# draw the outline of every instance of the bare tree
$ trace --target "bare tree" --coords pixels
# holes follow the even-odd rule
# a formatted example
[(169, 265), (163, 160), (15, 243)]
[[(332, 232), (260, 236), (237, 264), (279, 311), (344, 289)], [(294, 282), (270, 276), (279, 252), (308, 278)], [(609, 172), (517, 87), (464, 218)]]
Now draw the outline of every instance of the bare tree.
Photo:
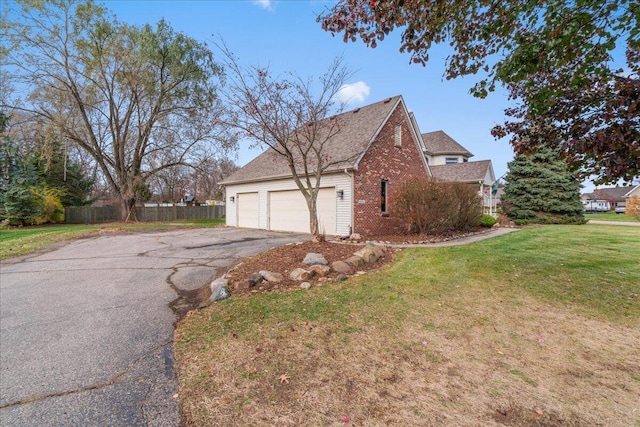
[[(174, 166), (190, 163), (190, 154), (197, 145), (221, 145), (234, 142), (223, 134), (222, 123), (216, 119), (222, 110), (216, 90), (221, 71), (208, 48), (195, 40), (173, 30), (168, 23), (161, 21), (155, 26), (136, 27), (120, 23), (103, 8), (88, 0), (48, 0), (37, 2), (18, 0), (7, 13), (7, 38), (12, 47), (2, 61), (13, 70), (18, 84), (29, 89), (29, 98), (23, 102), (14, 102), (10, 107), (35, 113), (39, 119), (54, 127), (65, 140), (76, 144), (93, 157), (101, 174), (118, 197), (123, 208), (123, 218), (135, 219), (135, 204), (147, 187), (146, 181), (152, 176)], [(162, 160), (154, 163), (148, 161), (151, 157)]]
[(323, 172), (335, 165), (350, 159), (328, 157), (325, 149), (328, 142), (340, 132), (340, 120), (336, 117), (332, 120), (327, 119), (331, 115), (336, 115), (343, 111), (346, 104), (338, 100), (337, 94), (353, 73), (344, 65), (341, 58), (335, 59), (324, 74), (315, 81), (311, 78), (304, 79), (294, 73), (274, 76), (269, 68), (254, 66), (246, 68), (240, 65), (239, 61), (224, 44), (220, 48), (226, 56), (225, 68), (229, 79), (224, 91), (231, 112), (226, 122), (239, 130), (240, 136), (251, 139), (255, 146), (269, 149), (286, 159), (294, 181), (304, 197), (310, 214), (310, 231), (316, 241), (322, 239), (317, 216), (317, 199)]

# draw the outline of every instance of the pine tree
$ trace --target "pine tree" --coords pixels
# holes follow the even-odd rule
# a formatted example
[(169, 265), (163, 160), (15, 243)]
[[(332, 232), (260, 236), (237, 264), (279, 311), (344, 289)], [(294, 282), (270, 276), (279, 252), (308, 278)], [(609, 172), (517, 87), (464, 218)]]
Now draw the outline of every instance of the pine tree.
[(569, 171), (559, 152), (549, 147), (543, 147), (531, 155), (518, 155), (513, 161), (508, 164), (509, 171), (506, 177), (507, 182), (502, 199), (504, 212), (518, 224), (536, 223), (575, 224), (584, 223), (583, 208), (579, 195), (580, 183)]

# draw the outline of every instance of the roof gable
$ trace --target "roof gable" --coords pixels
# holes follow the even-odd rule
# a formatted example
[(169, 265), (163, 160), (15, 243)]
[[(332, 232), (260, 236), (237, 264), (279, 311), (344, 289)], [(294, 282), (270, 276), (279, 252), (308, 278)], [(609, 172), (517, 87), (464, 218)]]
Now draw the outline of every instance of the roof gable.
[(439, 130), (434, 132), (422, 133), (422, 139), (426, 153), (430, 155), (435, 155), (458, 154), (467, 157), (473, 157), (473, 154), (457, 142), (443, 131)]
[[(327, 142), (323, 150), (324, 164), (333, 164), (325, 172), (338, 171), (346, 169), (353, 169), (369, 147), (401, 100), (401, 96), (397, 96), (372, 104), (351, 110), (322, 120), (321, 122), (335, 120), (341, 130)], [(228, 184), (244, 182), (250, 182), (291, 177), (291, 172), (286, 158), (272, 149), (268, 149), (224, 180), (221, 184)], [(301, 159), (296, 158), (296, 170), (302, 170), (303, 163)], [(317, 165), (311, 161), (309, 165), (309, 171), (315, 171)]]
[(481, 182), (488, 183), (494, 181), (492, 164), (490, 160), (483, 160), (479, 161), (467, 162), (445, 165), (430, 166), (433, 177), (444, 181), (467, 182)]

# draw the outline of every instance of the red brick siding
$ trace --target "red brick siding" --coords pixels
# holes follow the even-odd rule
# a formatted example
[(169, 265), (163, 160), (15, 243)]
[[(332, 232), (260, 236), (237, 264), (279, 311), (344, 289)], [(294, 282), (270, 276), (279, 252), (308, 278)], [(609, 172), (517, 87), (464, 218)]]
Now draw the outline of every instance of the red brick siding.
[[(387, 234), (402, 230), (401, 224), (392, 215), (385, 215), (381, 214), (381, 180), (387, 180), (387, 189), (388, 211), (394, 195), (402, 182), (410, 178), (422, 178), (426, 179), (428, 175), (422, 160), (423, 153), (419, 151), (410, 129), (407, 117), (400, 103), (368, 151), (363, 158), (354, 174), (354, 232), (365, 235)], [(398, 124), (402, 126), (402, 147), (395, 147), (395, 128)]]

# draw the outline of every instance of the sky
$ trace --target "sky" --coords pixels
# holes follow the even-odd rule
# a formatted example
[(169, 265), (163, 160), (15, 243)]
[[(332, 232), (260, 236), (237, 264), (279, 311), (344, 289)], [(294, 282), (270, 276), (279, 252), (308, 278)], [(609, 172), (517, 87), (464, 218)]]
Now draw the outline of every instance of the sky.
[[(475, 99), (468, 92), (476, 79), (467, 78), (448, 81), (443, 79), (444, 65), (447, 49), (435, 49), (430, 55), (432, 59), (427, 67), (409, 63), (410, 56), (399, 52), (400, 32), (396, 32), (382, 42), (374, 49), (366, 47), (362, 42), (344, 43), (341, 36), (324, 32), (315, 17), (331, 6), (334, 2), (297, 0), (281, 1), (240, 1), (204, 0), (197, 1), (159, 0), (100, 0), (119, 20), (132, 24), (154, 24), (163, 18), (176, 30), (208, 44), (215, 51), (214, 43), (223, 40), (243, 65), (270, 66), (274, 72), (293, 72), (303, 77), (317, 77), (327, 70), (335, 57), (342, 57), (346, 66), (354, 72), (348, 87), (352, 100), (347, 109), (359, 107), (397, 95), (402, 95), (409, 110), (414, 113), (422, 133), (442, 130), (474, 154), (473, 160), (492, 160), (496, 179), (507, 171), (507, 163), (513, 159), (513, 152), (507, 140), (496, 141), (490, 134), (491, 127), (504, 121), (503, 111), (509, 105), (505, 91), (494, 93), (484, 100)], [(256, 149), (249, 149), (247, 142), (240, 147), (236, 161), (240, 166), (246, 164), (261, 152)]]

